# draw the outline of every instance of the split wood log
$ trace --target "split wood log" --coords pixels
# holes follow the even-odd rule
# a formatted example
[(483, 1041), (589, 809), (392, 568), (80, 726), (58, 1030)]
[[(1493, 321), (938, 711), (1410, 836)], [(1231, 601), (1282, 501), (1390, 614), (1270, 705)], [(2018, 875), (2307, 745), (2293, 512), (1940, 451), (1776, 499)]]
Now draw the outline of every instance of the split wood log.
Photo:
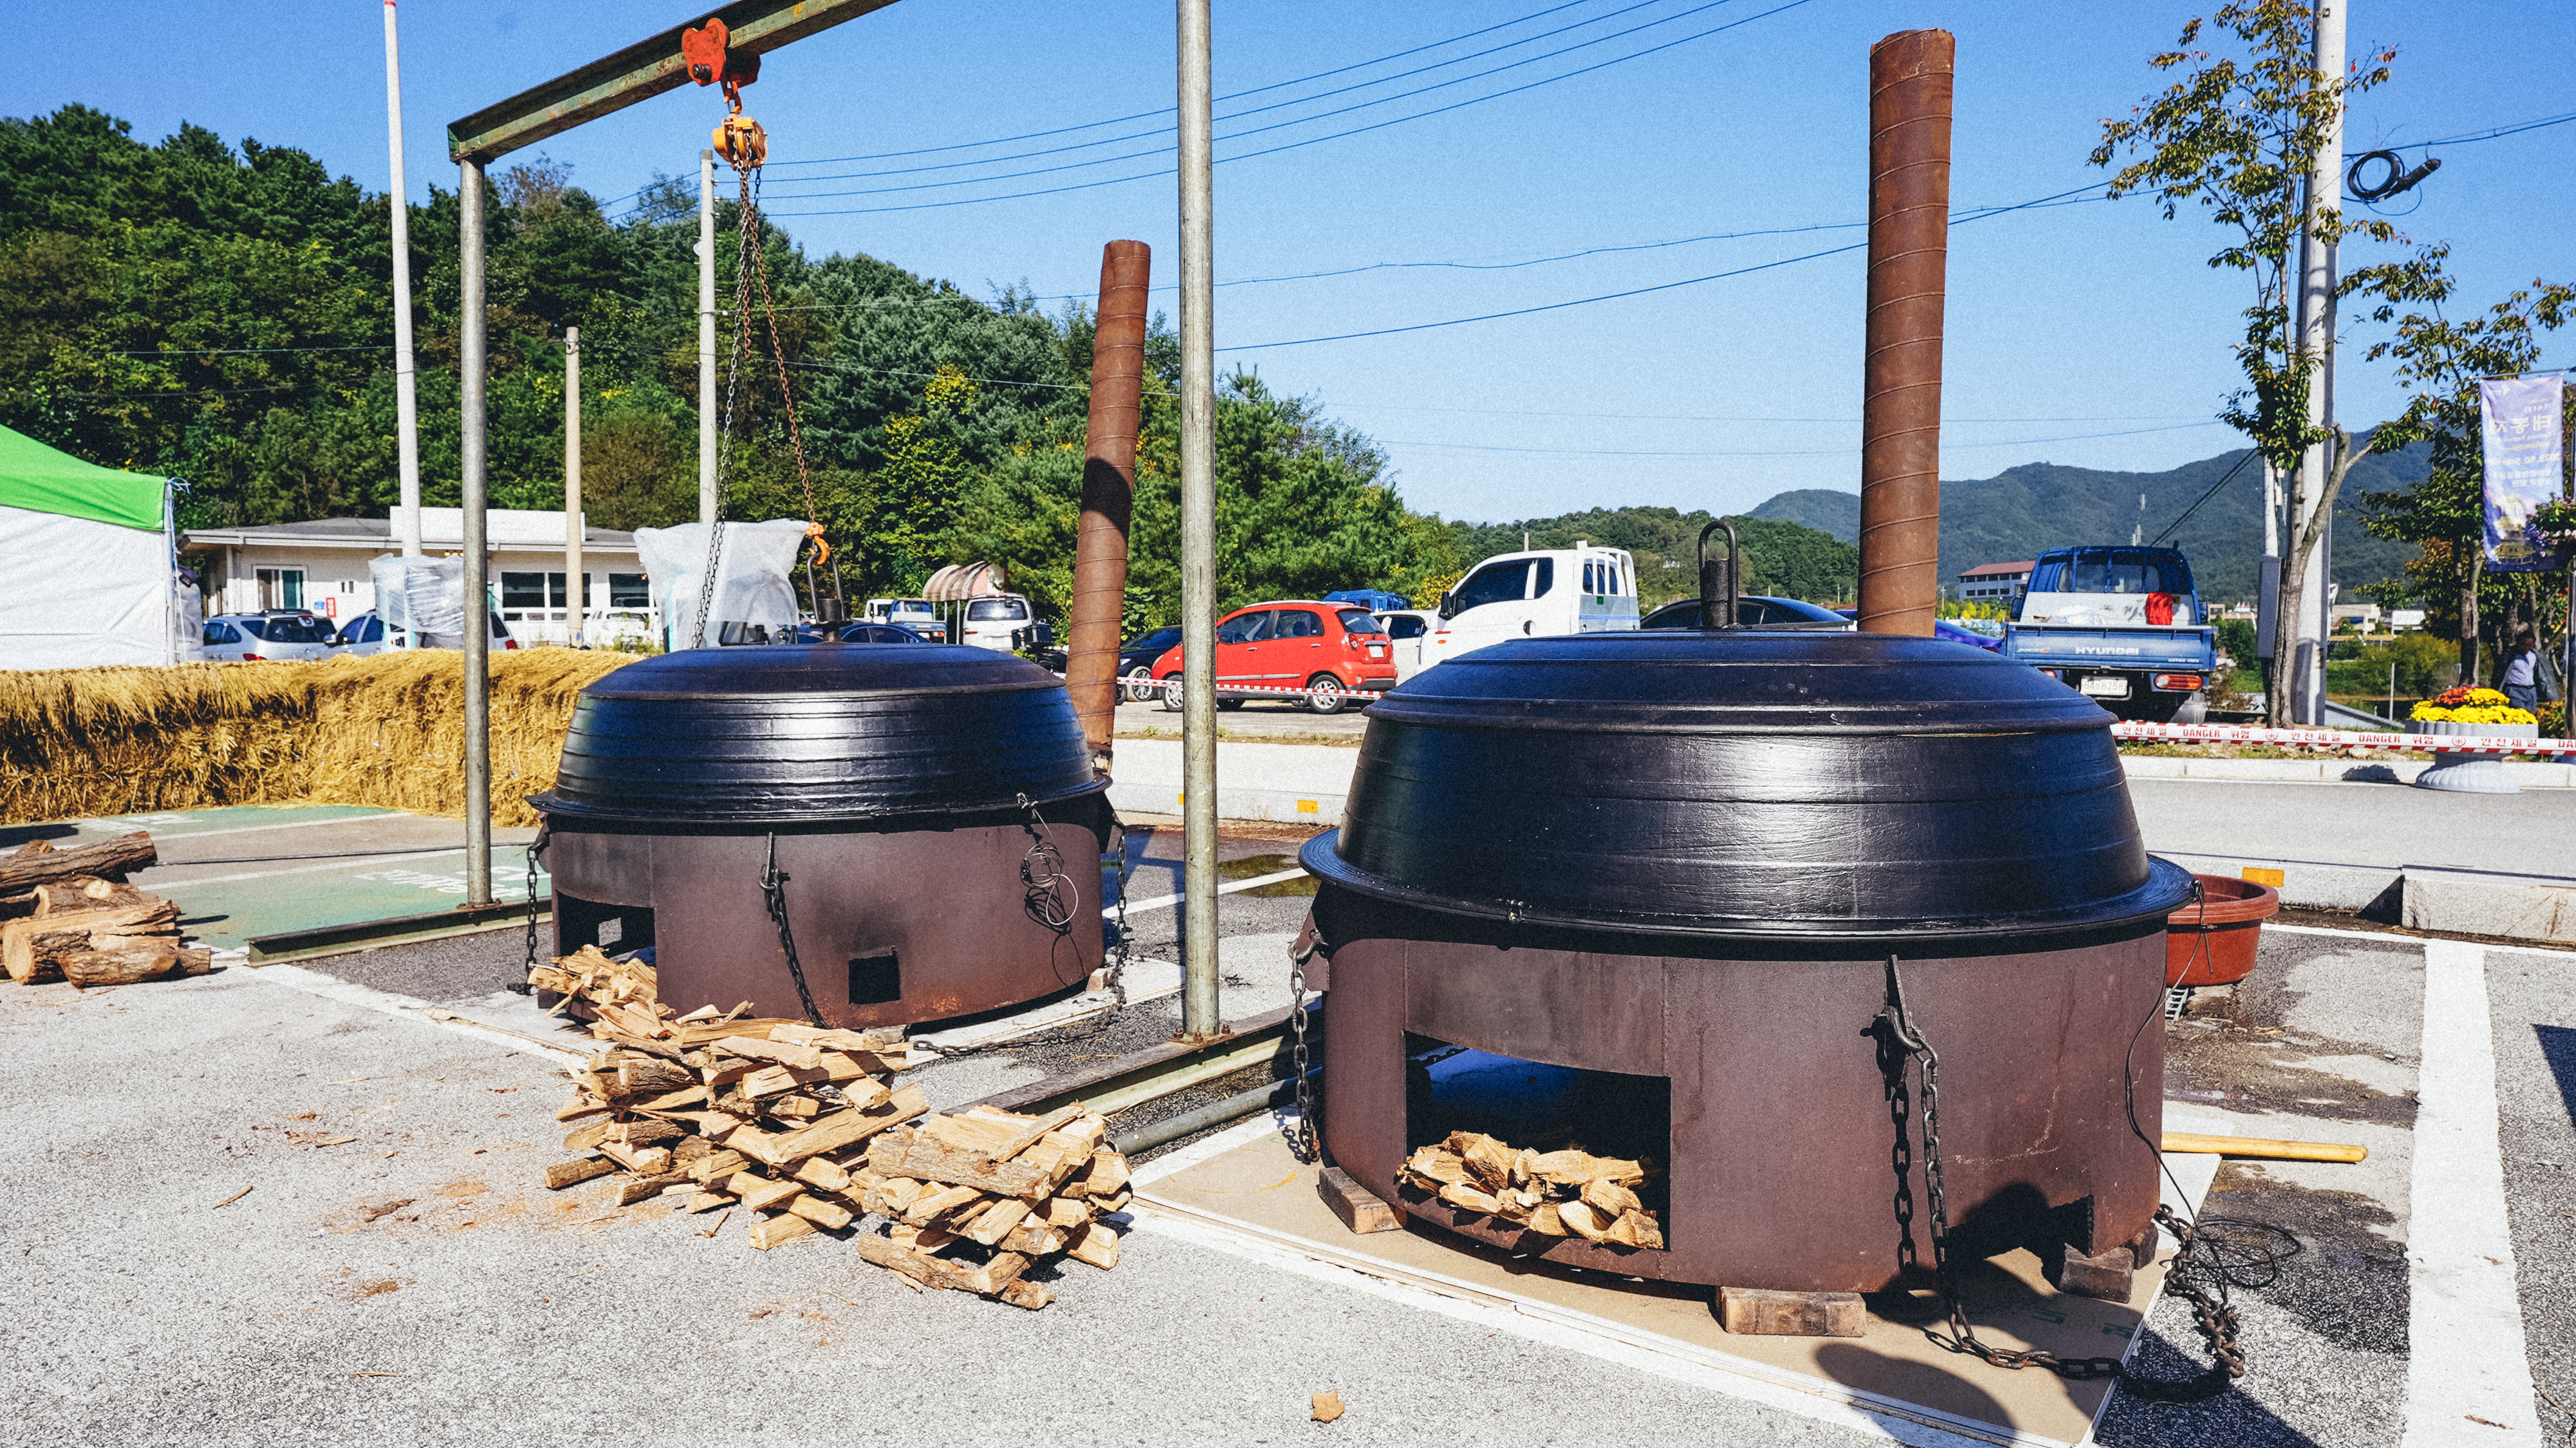
[(138, 831), (95, 844), (64, 850), (50, 848), (45, 852), (31, 855), (25, 848), (0, 862), (0, 895), (15, 895), (39, 885), (83, 875), (121, 883), (129, 873), (157, 864), (157, 851), (148, 832)]
[[(168, 943), (69, 952), (60, 958), (60, 969), (73, 986), (84, 989), (131, 984), (160, 976), (207, 974), (211, 969), (212, 953), (209, 949), (182, 949), (176, 936), (156, 938)], [(93, 944), (105, 944), (108, 938), (94, 938)]]
[(848, 1226), (855, 1215), (845, 1206), (811, 1194), (798, 1194), (784, 1204), (786, 1211), (823, 1227), (836, 1230)]
[(33, 917), (39, 918), (82, 911), (106, 909), (132, 909), (157, 904), (159, 897), (126, 884), (85, 876), (74, 877), (36, 886), (32, 892), (34, 899)]
[(1072, 1234), (1065, 1253), (1074, 1259), (1103, 1270), (1114, 1269), (1119, 1259), (1119, 1233), (1105, 1224), (1094, 1221)]
[(865, 1260), (892, 1269), (926, 1286), (967, 1291), (988, 1296), (997, 1294), (1027, 1271), (1029, 1259), (1016, 1253), (1002, 1252), (980, 1267), (971, 1268), (934, 1259), (885, 1238), (864, 1233), (852, 1239)]
[(767, 1250), (788, 1241), (811, 1234), (817, 1230), (816, 1223), (799, 1216), (788, 1214), (775, 1217), (755, 1220), (751, 1225), (749, 1234), (752, 1245), (760, 1250)]
[(621, 1184), (618, 1206), (628, 1206), (660, 1195), (669, 1187), (691, 1183), (686, 1171), (668, 1171), (655, 1175), (638, 1177)]
[(998, 1294), (999, 1300), (1013, 1306), (1033, 1311), (1042, 1309), (1056, 1299), (1050, 1288), (1021, 1278), (1006, 1284)]
[(0, 926), (0, 960), (13, 980), (26, 985), (58, 976), (62, 955), (90, 948), (90, 937), (97, 932), (125, 935), (175, 933), (177, 903), (152, 897), (150, 904), (131, 908), (76, 911), (39, 918), (16, 919)]
[(725, 1143), (773, 1167), (788, 1168), (813, 1155), (840, 1151), (928, 1110), (928, 1099), (919, 1086), (906, 1086), (875, 1106), (842, 1111), (801, 1129), (774, 1136), (746, 1127), (728, 1135)]
[(617, 1170), (617, 1164), (602, 1157), (586, 1157), (549, 1164), (545, 1174), (545, 1186), (551, 1190), (559, 1190)]

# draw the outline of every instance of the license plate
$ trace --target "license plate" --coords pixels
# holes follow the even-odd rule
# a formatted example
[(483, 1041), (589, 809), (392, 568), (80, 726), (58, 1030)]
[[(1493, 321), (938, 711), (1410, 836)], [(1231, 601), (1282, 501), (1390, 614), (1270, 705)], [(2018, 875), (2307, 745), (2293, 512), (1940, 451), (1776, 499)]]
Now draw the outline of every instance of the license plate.
[(1385, 655), (1384, 647), (1372, 645), (1367, 650), (1368, 656), (1372, 659), (1382, 659)]
[(2127, 698), (2131, 691), (2129, 682), (2125, 677), (2110, 676), (2088, 676), (2081, 681), (2078, 691), (2087, 696), (2109, 698)]

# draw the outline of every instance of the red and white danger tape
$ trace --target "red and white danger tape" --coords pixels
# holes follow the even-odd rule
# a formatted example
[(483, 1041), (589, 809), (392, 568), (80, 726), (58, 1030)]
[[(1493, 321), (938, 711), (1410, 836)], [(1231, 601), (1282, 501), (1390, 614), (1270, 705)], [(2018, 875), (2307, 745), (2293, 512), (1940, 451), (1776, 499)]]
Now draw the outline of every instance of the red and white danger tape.
[[(1219, 698), (1253, 696), (1305, 700), (1314, 692), (1305, 687), (1228, 684), (1218, 688), (1216, 692)], [(1346, 688), (1339, 691), (1338, 697), (1348, 700), (1372, 701), (1385, 697), (1385, 691), (1366, 691)]]
[(2113, 725), (2112, 733), (2117, 739), (2146, 742), (2254, 744), (2275, 746), (2410, 750), (2494, 754), (2576, 754), (2576, 741), (2470, 735), (2425, 735), (2383, 732), (2360, 732), (2326, 729), (2278, 729), (2250, 726), (2124, 722)]

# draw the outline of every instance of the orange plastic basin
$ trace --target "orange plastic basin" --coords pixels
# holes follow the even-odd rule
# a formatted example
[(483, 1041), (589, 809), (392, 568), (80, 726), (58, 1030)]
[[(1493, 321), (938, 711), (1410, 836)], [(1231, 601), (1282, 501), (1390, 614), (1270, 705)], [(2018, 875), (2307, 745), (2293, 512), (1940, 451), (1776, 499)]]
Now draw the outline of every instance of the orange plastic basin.
[(2204, 899), (2175, 910), (2168, 918), (2167, 978), (2169, 986), (2209, 986), (2230, 984), (2245, 978), (2254, 968), (2261, 924), (2280, 910), (2280, 896), (2273, 887), (2235, 878), (2196, 873)]

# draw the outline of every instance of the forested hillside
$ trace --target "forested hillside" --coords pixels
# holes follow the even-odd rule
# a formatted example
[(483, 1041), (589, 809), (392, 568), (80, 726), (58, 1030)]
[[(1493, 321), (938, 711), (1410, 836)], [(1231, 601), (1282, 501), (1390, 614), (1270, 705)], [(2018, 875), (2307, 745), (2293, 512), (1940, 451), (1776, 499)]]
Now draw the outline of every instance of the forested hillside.
[[(2182, 518), (2166, 542), (2186, 552), (2205, 596), (2231, 602), (2253, 598), (2262, 546), (2262, 482), (2259, 463), (2250, 463), (2210, 495), (2245, 453), (2240, 449), (2158, 473), (2103, 471), (2036, 463), (2012, 467), (1989, 479), (1943, 481), (1941, 505), (1941, 568), (1944, 584), (1954, 584), (1959, 572), (1979, 564), (2028, 559), (2050, 547), (2127, 542), (2141, 517), (2138, 499), (2145, 494), (2145, 534), (2151, 539)], [(2400, 490), (2423, 478), (2429, 468), (2430, 446), (2421, 444), (2386, 456), (2370, 455), (2355, 466), (2339, 499), (2333, 540), (2334, 577), (2351, 596), (2367, 585), (2401, 576), (2413, 547), (2366, 535), (2360, 523), (2363, 496)], [(1780, 493), (1752, 510), (1751, 516), (1792, 521), (1826, 530), (1846, 542), (1858, 539), (1858, 494), (1811, 489)]]
[[(94, 461), (183, 479), (183, 524), (203, 526), (387, 513), (398, 495), (388, 204), (299, 151), (245, 140), (236, 148), (195, 126), (148, 146), (112, 116), (74, 106), (44, 118), (0, 121), (0, 422)], [(985, 302), (870, 256), (807, 257), (782, 230), (762, 231), (820, 515), (849, 597), (912, 591), (941, 564), (992, 558), (1050, 612), (1061, 610), (1069, 581), (1093, 330), (1082, 307), (1048, 315), (1016, 295)], [(563, 327), (582, 331), (584, 508), (594, 525), (630, 529), (696, 516), (696, 228), (692, 190), (667, 180), (614, 223), (564, 169), (540, 159), (502, 171), (488, 201), (490, 502), (502, 508), (562, 506)], [(1373, 584), (1411, 593), (1461, 564), (1447, 525), (1402, 508), (1375, 445), (1249, 375), (1225, 379), (1219, 410), (1220, 595), (1228, 604)], [(458, 502), (458, 197), (437, 189), (408, 215), (417, 316), (423, 493), (433, 506)], [(1177, 346), (1159, 323), (1151, 339), (1134, 536), (1131, 618), (1164, 620), (1177, 613)], [(765, 335), (748, 366), (723, 380), (734, 411), (724, 482), (728, 517), (804, 516)], [(720, 288), (730, 300), (738, 221), (730, 203), (718, 217)]]

